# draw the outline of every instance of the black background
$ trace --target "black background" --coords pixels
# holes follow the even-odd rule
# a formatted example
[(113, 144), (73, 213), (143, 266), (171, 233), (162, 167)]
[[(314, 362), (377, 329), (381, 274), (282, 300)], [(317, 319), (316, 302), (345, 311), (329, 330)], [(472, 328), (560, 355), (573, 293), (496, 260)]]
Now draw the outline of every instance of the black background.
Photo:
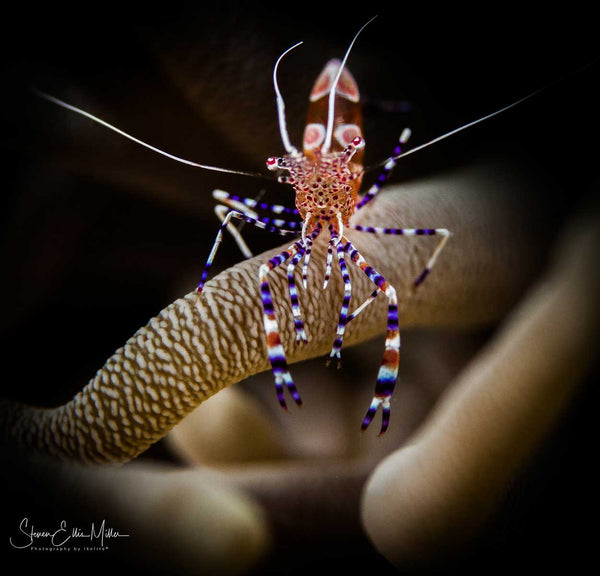
[[(294, 198), (287, 188), (263, 180), (209, 173), (177, 164), (130, 144), (111, 132), (37, 98), (30, 90), (33, 85), (94, 113), (158, 147), (198, 162), (265, 173), (265, 157), (282, 153), (271, 82), (272, 65), (280, 52), (301, 39), (306, 43), (283, 62), (280, 75), (292, 140), (299, 143), (310, 85), (328, 58), (342, 55), (354, 32), (376, 12), (380, 15), (358, 40), (349, 63), (365, 102), (366, 165), (386, 158), (403, 126), (411, 126), (415, 145), (499, 108), (547, 84), (559, 81), (515, 110), (408, 158), (397, 168), (396, 181), (418, 178), (468, 162), (476, 156), (514, 149), (529, 159), (549, 185), (548, 204), (558, 227), (585, 196), (597, 191), (598, 81), (596, 15), (575, 5), (539, 8), (516, 4), (431, 7), (345, 6), (274, 5), (248, 2), (214, 6), (172, 3), (158, 7), (98, 3), (68, 7), (13, 7), (3, 14), (2, 60), (3, 268), (3, 343), (5, 373), (1, 395), (48, 407), (68, 400), (133, 332), (175, 298), (194, 288), (217, 227), (210, 192), (215, 186), (249, 196), (266, 187), (266, 199), (291, 204)], [(551, 566), (553, 554), (575, 563), (593, 556), (585, 524), (587, 501), (576, 492), (586, 471), (593, 404), (586, 390), (536, 467), (522, 482), (523, 501), (508, 509), (471, 561), (478, 566), (518, 563), (523, 553), (532, 565)], [(172, 71), (161, 57), (161, 46), (172, 45), (176, 37), (204, 63), (185, 83), (174, 82)], [(247, 231), (257, 252), (279, 242), (255, 231)], [(222, 249), (217, 269), (241, 259), (232, 243)]]

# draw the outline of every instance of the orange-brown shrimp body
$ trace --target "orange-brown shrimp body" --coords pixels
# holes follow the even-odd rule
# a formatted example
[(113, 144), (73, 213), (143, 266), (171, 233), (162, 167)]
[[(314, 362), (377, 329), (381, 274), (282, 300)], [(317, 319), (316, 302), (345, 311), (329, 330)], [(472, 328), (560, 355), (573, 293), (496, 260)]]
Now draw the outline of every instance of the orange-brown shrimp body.
[[(339, 360), (346, 326), (382, 293), (388, 301), (386, 338), (373, 398), (360, 428), (366, 430), (381, 407), (382, 415), (380, 435), (388, 429), (390, 418), (390, 403), (397, 378), (400, 353), (400, 333), (396, 290), (363, 256), (344, 233), (345, 228), (370, 234), (408, 236), (437, 236), (441, 239), (413, 284), (417, 289), (428, 276), (450, 236), (449, 229), (432, 227), (398, 228), (366, 226), (351, 222), (352, 215), (377, 197), (399, 159), (429, 146), (498, 115), (522, 103), (548, 87), (544, 86), (497, 110), (406, 151), (402, 150), (410, 136), (410, 129), (404, 129), (392, 154), (385, 160), (371, 167), (380, 169), (379, 175), (369, 189), (359, 196), (363, 170), (362, 164), (365, 142), (362, 135), (362, 121), (357, 84), (345, 65), (354, 43), (371, 18), (355, 35), (342, 60), (328, 61), (312, 88), (301, 153), (291, 144), (286, 127), (284, 102), (277, 83), (277, 68), (283, 57), (302, 43), (297, 43), (280, 55), (274, 67), (273, 76), (280, 132), (286, 154), (266, 160), (269, 170), (288, 173), (277, 179), (293, 186), (296, 194), (296, 209), (232, 195), (222, 190), (213, 190), (213, 197), (221, 204), (214, 208), (221, 224), (203, 270), (197, 290), (197, 298), (201, 297), (212, 263), (225, 231), (230, 232), (246, 258), (252, 254), (232, 220), (237, 219), (281, 236), (292, 236), (297, 239), (284, 250), (261, 265), (258, 272), (268, 359), (272, 367), (278, 401), (287, 410), (284, 390), (288, 391), (299, 406), (302, 400), (289, 371), (276, 317), (273, 297), (267, 275), (279, 266), (286, 265), (290, 300), (297, 343), (307, 341), (294, 271), (303, 260), (302, 278), (305, 291), (307, 287), (307, 270), (313, 243), (325, 230), (330, 234), (323, 289), (327, 288), (335, 254), (345, 289), (330, 358)], [(48, 94), (37, 92), (41, 97), (92, 120), (142, 146), (181, 163), (210, 171), (250, 176), (263, 175), (197, 163), (168, 153), (133, 136), (89, 113)], [(375, 291), (350, 313), (352, 287), (348, 270), (351, 263), (361, 270), (375, 286)], [(269, 216), (260, 216), (256, 210), (267, 212)]]
[(338, 218), (346, 226), (354, 212), (362, 177), (362, 159), (365, 141), (362, 137), (362, 116), (360, 107), (358, 86), (350, 72), (345, 67), (341, 72), (335, 90), (335, 115), (331, 129), (331, 142), (327, 143), (328, 102), (330, 93), (341, 64), (341, 60), (333, 59), (328, 62), (315, 82), (309, 98), (309, 106), (303, 140), (303, 153), (295, 151), (280, 158), (268, 158), (267, 165), (270, 170), (286, 170), (288, 174), (279, 180), (291, 184), (296, 191), (296, 208), (309, 229), (318, 222), (326, 226), (330, 224), (336, 225)]
[[(280, 132), (286, 154), (266, 160), (269, 170), (283, 172), (278, 180), (293, 185), (296, 195), (296, 209), (232, 195), (222, 190), (214, 190), (213, 195), (221, 204), (214, 209), (222, 222), (203, 270), (197, 290), (197, 298), (201, 297), (211, 266), (225, 231), (230, 231), (245, 256), (253, 255), (232, 220), (237, 219), (276, 234), (297, 238), (287, 248), (261, 265), (258, 272), (267, 354), (274, 375), (277, 397), (282, 407), (287, 409), (284, 391), (288, 391), (299, 406), (302, 400), (289, 371), (268, 279), (270, 273), (280, 266), (287, 265), (287, 276), (296, 340), (299, 344), (307, 340), (295, 277), (295, 269), (302, 262), (303, 289), (308, 289), (307, 276), (312, 245), (323, 231), (329, 234), (323, 289), (327, 288), (336, 256), (344, 289), (338, 322), (329, 358), (339, 360), (346, 326), (382, 293), (388, 301), (386, 340), (372, 401), (362, 423), (361, 430), (367, 429), (380, 407), (382, 414), (380, 435), (387, 430), (390, 419), (390, 402), (397, 378), (400, 353), (400, 333), (396, 290), (362, 255), (345, 234), (345, 228), (372, 234), (411, 236), (438, 236), (442, 239), (414, 283), (415, 288), (422, 284), (431, 271), (450, 234), (445, 228), (384, 228), (352, 224), (352, 215), (376, 197), (399, 159), (407, 153), (401, 150), (410, 135), (410, 130), (404, 129), (391, 156), (380, 165), (380, 172), (374, 184), (359, 197), (363, 169), (364, 139), (362, 133), (362, 118), (357, 84), (345, 65), (354, 42), (370, 20), (355, 35), (342, 60), (330, 60), (317, 79), (310, 94), (308, 113), (301, 152), (291, 144), (286, 127), (284, 102), (277, 83), (277, 68), (282, 58), (301, 43), (296, 44), (281, 54), (276, 63), (273, 72)], [(257, 174), (196, 163), (170, 154), (138, 139), (87, 112), (42, 92), (42, 97), (92, 120), (143, 146), (179, 162), (207, 170), (253, 176)], [(374, 292), (351, 312), (352, 286), (348, 269), (353, 264), (366, 275), (375, 287)], [(524, 100), (521, 100), (411, 150), (415, 151), (498, 114)], [(255, 210), (267, 211), (271, 215), (262, 217)], [(297, 215), (302, 221), (292, 220)]]

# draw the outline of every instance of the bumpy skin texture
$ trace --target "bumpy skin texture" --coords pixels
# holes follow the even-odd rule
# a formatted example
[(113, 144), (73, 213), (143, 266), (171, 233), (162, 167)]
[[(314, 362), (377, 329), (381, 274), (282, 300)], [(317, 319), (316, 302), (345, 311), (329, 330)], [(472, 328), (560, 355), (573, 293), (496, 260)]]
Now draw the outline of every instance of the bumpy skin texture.
[[(117, 350), (95, 376), (69, 403), (51, 410), (3, 402), (1, 412), (6, 440), (11, 444), (63, 458), (100, 463), (122, 463), (136, 457), (165, 434), (200, 403), (223, 388), (268, 368), (263, 334), (257, 272), (268, 256), (268, 252), (232, 267), (208, 283), (196, 307), (192, 293), (172, 303)], [(530, 223), (526, 197), (535, 201), (527, 176), (512, 165), (493, 164), (480, 166), (421, 183), (390, 189), (353, 220), (366, 225), (447, 227), (455, 233), (435, 271), (406, 307), (410, 286), (421, 270), (434, 245), (423, 239), (404, 239), (347, 233), (366, 257), (398, 289), (401, 311), (401, 326), (430, 325), (468, 326), (492, 321), (503, 315), (538, 269), (541, 254), (545, 253), (544, 232)], [(326, 354), (331, 346), (342, 296), (342, 283), (334, 280), (325, 292), (321, 289), (325, 252), (323, 241), (316, 244), (311, 265), (308, 290), (300, 296), (309, 342), (306, 346), (296, 347), (284, 269), (269, 276), (281, 329), (281, 337), (290, 362)], [(361, 342), (385, 330), (385, 303), (382, 297), (348, 326), (346, 346)], [(374, 288), (359, 270), (351, 265), (350, 270), (356, 304), (362, 302)], [(500, 176), (490, 181), (489, 174)]]

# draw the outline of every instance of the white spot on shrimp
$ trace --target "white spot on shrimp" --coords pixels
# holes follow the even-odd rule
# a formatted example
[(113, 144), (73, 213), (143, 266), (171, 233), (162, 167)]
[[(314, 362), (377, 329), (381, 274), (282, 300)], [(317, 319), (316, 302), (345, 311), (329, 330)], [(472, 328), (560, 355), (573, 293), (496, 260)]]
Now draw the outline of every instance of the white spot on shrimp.
[(308, 123), (305, 128), (303, 138), (303, 146), (305, 150), (313, 150), (319, 147), (323, 142), (325, 138), (326, 133), (326, 129), (324, 125), (319, 123)]
[(335, 128), (334, 135), (336, 139), (340, 144), (344, 148), (348, 146), (353, 142), (356, 137), (362, 137), (361, 130), (359, 126), (355, 124), (348, 124), (340, 124)]

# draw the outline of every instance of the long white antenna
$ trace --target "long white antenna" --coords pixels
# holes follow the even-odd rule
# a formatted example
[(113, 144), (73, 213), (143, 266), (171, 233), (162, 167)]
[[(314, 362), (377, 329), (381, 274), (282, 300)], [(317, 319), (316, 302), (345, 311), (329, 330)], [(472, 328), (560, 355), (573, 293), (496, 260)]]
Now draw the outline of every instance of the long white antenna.
[(435, 138), (398, 155), (385, 160), (366, 169), (365, 173), (383, 165), (390, 160), (397, 160), (421, 150), (441, 141), (462, 131), (472, 127), (506, 111), (520, 104), (547, 89), (552, 84), (548, 84), (505, 106), (493, 112), (468, 123), (458, 127)]
[(94, 121), (126, 138), (159, 154), (176, 161), (190, 166), (218, 172), (248, 176), (265, 178), (266, 176), (260, 173), (255, 173), (236, 170), (196, 163), (169, 153), (151, 145), (131, 135), (84, 110), (67, 103), (53, 96), (35, 89), (36, 94), (42, 98)]
[(352, 48), (355, 42), (365, 27), (369, 25), (377, 16), (374, 16), (359, 29), (349, 45), (332, 84), (329, 95), (328, 104), (328, 115), (326, 133), (324, 143), (321, 148), (324, 153), (328, 152), (331, 145), (333, 132), (333, 127), (335, 116), (335, 94), (338, 82), (340, 78)]
[(287, 130), (285, 112), (285, 104), (278, 86), (277, 75), (278, 65), (285, 55), (303, 43), (302, 41), (301, 41), (287, 49), (286, 51), (281, 54), (277, 60), (273, 70), (273, 82), (276, 95), (276, 100), (280, 133), (284, 147), (287, 153), (291, 155), (296, 155), (298, 152), (296, 148), (291, 144)]

